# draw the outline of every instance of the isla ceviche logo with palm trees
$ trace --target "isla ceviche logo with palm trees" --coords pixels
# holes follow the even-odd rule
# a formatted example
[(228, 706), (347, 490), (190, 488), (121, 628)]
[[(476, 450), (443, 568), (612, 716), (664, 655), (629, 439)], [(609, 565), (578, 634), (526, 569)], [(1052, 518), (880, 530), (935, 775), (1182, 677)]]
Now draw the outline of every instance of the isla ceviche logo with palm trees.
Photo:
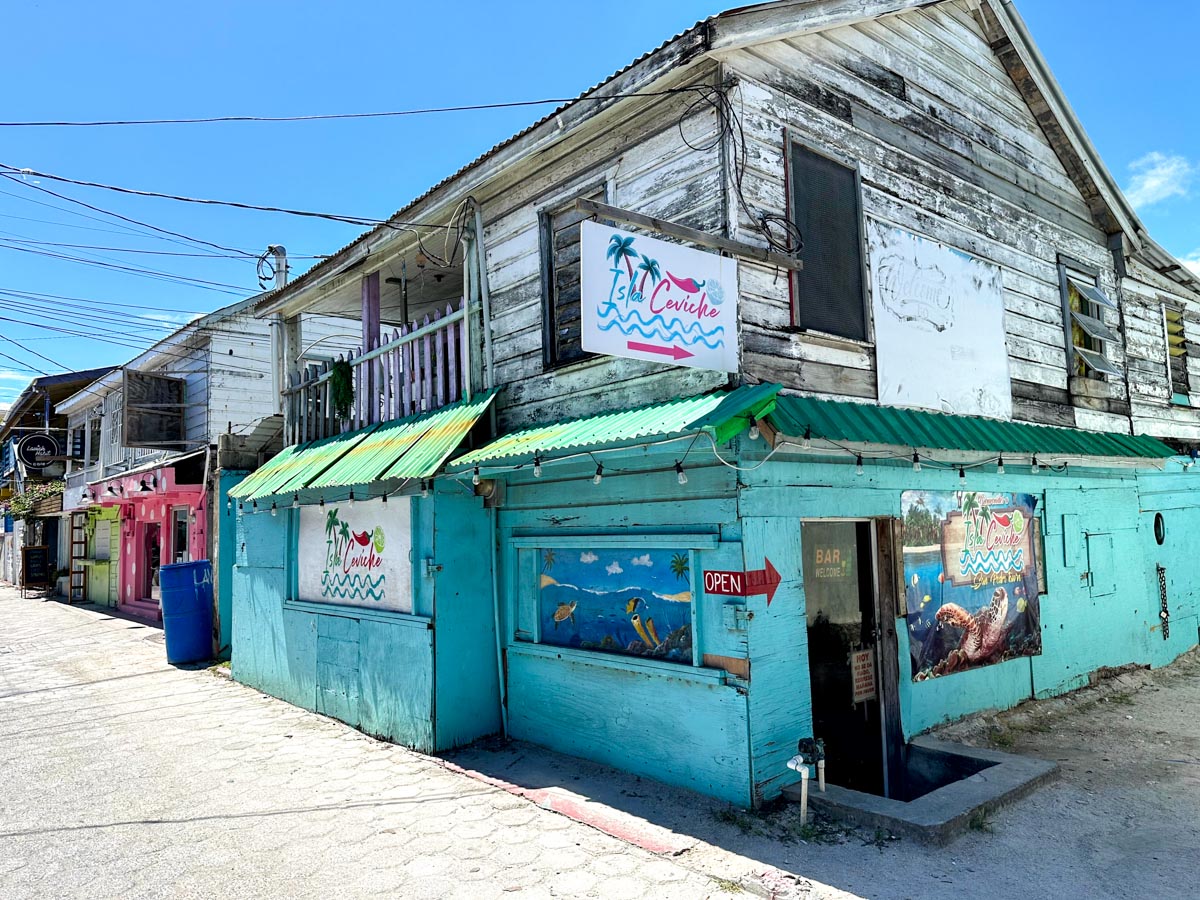
[(299, 556), (299, 586), (301, 599), (348, 605), (374, 607), (403, 612), (411, 611), (411, 573), (409, 560), (410, 526), (408, 504), (368, 502), (351, 508), (347, 505), (324, 509), (304, 508), (301, 512)]
[(581, 225), (581, 280), (582, 346), (587, 351), (727, 371), (737, 371), (737, 265), (734, 260), (586, 221)]
[(1037, 497), (1028, 494), (908, 491), (902, 495), (907, 612), (913, 679), (917, 681), (1041, 652), (1038, 582), (1038, 544), (1035, 535)]

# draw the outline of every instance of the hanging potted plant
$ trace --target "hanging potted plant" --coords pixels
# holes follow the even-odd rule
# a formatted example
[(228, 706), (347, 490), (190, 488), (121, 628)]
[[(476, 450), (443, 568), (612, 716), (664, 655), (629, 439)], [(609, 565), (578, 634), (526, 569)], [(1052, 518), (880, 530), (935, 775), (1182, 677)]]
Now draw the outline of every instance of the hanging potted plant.
[(349, 362), (344, 359), (338, 359), (333, 365), (330, 371), (330, 395), (334, 413), (336, 417), (343, 420), (349, 418), (354, 401), (353, 371)]

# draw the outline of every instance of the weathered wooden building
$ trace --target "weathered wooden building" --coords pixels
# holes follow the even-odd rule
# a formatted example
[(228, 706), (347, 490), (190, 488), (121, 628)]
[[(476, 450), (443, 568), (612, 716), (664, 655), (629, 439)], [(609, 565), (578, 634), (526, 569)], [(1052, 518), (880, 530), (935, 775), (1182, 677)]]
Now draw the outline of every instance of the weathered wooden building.
[[(1187, 471), (1200, 431), (1196, 392), (1200, 282), (1151, 239), (1100, 160), (1012, 5), (1004, 0), (795, 0), (740, 8), (699, 23), (483, 156), (255, 307), (259, 316), (282, 318), (287, 451), (237, 488), (240, 550), (234, 576), (235, 677), (382, 735), (437, 749), (495, 730), (749, 804), (777, 795), (798, 737), (825, 738), (834, 781), (901, 795), (905, 740), (945, 719), (1072, 689), (1102, 665), (1167, 662), (1197, 642), (1196, 565), (1183, 537), (1200, 522)], [(336, 520), (357, 501), (381, 517), (388, 500), (408, 511), (385, 532), (402, 534), (410, 563), (389, 574), (387, 609), (365, 594), (348, 604), (328, 584), (372, 572), (371, 553), (337, 537)], [(360, 317), (361, 347), (339, 367), (296, 366), (306, 312)], [(662, 263), (682, 246), (708, 254), (706, 279)], [(734, 361), (700, 368), (700, 340)], [(492, 535), (465, 550), (455, 533)]]
[[(238, 444), (256, 463), (260, 455), (279, 450), (281, 432), (271, 326), (251, 313), (255, 297), (223, 308), (180, 327), (120, 367), (113, 369), (57, 403), (57, 412), (64, 417), (70, 453), (62, 508), (77, 520), (81, 598), (154, 620), (160, 619), (158, 573), (160, 565), (206, 559), (218, 564), (219, 519), (211, 513), (214, 502), (221, 503), (230, 479), (214, 480), (216, 444), (223, 437)], [(354, 342), (345, 324), (329, 317), (308, 317), (316, 352), (336, 352)], [(220, 629), (215, 649), (228, 651), (228, 603), (214, 619)]]

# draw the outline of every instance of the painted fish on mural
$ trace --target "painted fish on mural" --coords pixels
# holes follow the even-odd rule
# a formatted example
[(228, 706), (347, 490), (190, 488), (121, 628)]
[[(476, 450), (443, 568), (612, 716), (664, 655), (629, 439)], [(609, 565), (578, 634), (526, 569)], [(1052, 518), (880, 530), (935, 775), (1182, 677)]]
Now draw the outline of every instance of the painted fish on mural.
[(904, 564), (907, 584), (909, 639), (912, 679), (919, 681), (1042, 652), (1038, 595), (1038, 549), (1030, 522), (1034, 521), (1037, 498), (1032, 495), (962, 491), (958, 492), (907, 491), (902, 495), (901, 506), (905, 524)]
[(690, 551), (635, 548), (622, 549), (606, 548), (557, 549), (553, 563), (554, 578), (548, 577), (545, 551), (540, 551), (544, 566), (539, 582), (540, 638), (544, 643), (590, 651), (628, 655), (693, 664), (691, 628), (691, 590), (679, 590), (691, 585)]

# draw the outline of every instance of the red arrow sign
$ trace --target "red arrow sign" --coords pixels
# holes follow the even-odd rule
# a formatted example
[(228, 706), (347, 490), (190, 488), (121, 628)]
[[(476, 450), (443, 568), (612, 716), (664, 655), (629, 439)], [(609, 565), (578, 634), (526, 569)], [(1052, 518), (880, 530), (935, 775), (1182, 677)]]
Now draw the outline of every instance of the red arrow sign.
[(782, 580), (780, 575), (768, 559), (764, 558), (765, 565), (764, 569), (744, 572), (711, 570), (703, 572), (704, 589), (707, 594), (744, 597), (765, 594), (769, 607)]
[(685, 349), (678, 346), (664, 347), (656, 345), (633, 341), (629, 341), (627, 344), (628, 349), (635, 351), (655, 354), (669, 356), (676, 360), (684, 359), (694, 356), (694, 354)]

